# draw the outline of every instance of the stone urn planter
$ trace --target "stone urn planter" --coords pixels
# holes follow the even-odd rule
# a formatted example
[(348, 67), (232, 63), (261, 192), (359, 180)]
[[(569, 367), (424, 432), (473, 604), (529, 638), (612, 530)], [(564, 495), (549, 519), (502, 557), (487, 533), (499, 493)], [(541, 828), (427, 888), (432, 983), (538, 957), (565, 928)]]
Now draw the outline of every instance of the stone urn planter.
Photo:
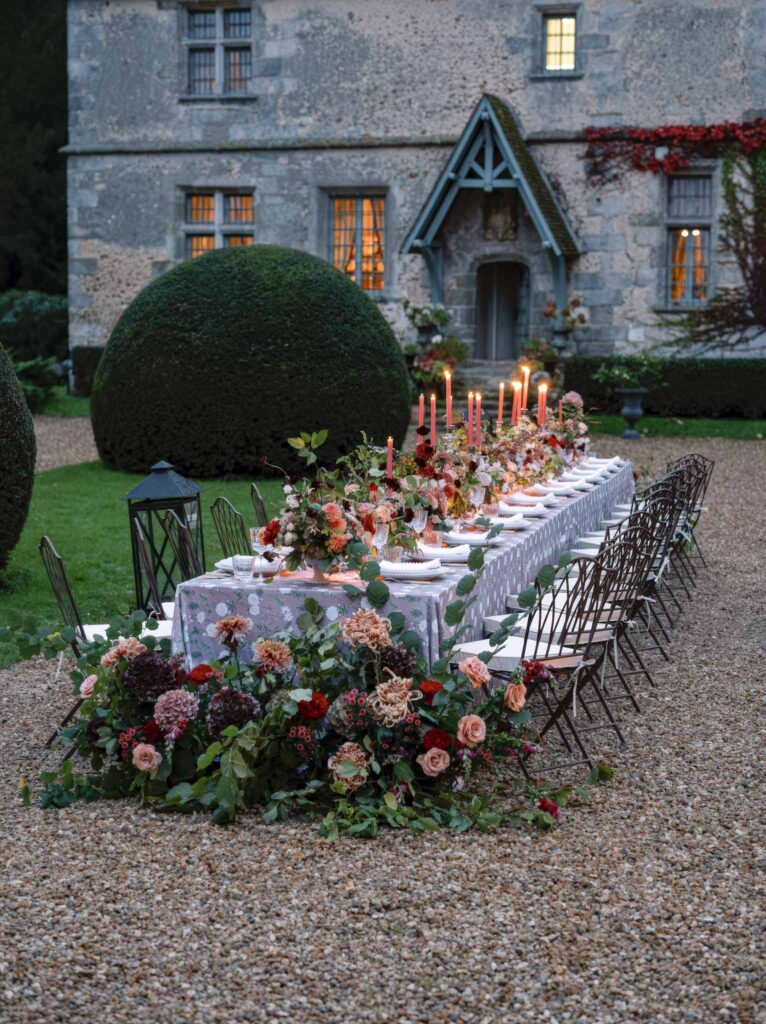
[(623, 399), (623, 404), (619, 414), (628, 422), (628, 427), (621, 436), (625, 439), (640, 439), (641, 435), (635, 428), (635, 424), (643, 416), (642, 399), (648, 393), (649, 389), (645, 387), (619, 387), (614, 389), (615, 393)]
[(314, 556), (304, 556), (304, 562), (308, 569), (312, 570), (312, 576), (307, 582), (314, 584), (325, 585), (330, 582), (327, 572), (320, 567), (321, 558)]
[(560, 356), (567, 352), (571, 343), (571, 330), (553, 327), (552, 336), (552, 346)]

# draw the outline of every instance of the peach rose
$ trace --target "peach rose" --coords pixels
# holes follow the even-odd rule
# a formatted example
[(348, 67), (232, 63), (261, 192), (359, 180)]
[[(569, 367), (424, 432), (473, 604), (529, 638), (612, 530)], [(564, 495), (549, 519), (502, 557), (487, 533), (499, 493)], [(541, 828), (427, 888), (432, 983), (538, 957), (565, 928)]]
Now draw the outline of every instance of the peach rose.
[(518, 712), (522, 710), (526, 702), (526, 686), (522, 683), (516, 684), (510, 683), (506, 689), (504, 696), (504, 704), (513, 712)]
[(471, 656), (458, 663), (458, 669), (467, 676), (472, 685), (475, 689), (480, 687), (490, 681), (491, 676), (486, 664), (475, 656)]
[(425, 775), (433, 778), (444, 772), (449, 767), (450, 761), (450, 757), (447, 751), (434, 747), (424, 753), (418, 756), (416, 760)]
[(98, 681), (97, 675), (91, 674), (84, 679), (80, 686), (79, 690), (80, 696), (86, 699), (92, 696), (95, 686)]
[(162, 756), (155, 748), (152, 744), (144, 743), (139, 743), (134, 748), (132, 754), (132, 760), (135, 767), (140, 771), (155, 773), (161, 764)]
[(486, 734), (486, 725), (484, 721), (480, 716), (472, 714), (461, 718), (458, 723), (457, 734), (457, 740), (465, 746), (470, 747), (474, 747), (480, 744), (485, 740)]
[(107, 668), (113, 668), (121, 659), (130, 660), (147, 651), (147, 647), (135, 637), (130, 637), (120, 641), (109, 651), (101, 657), (101, 666)]
[(322, 508), (329, 526), (333, 529), (339, 529), (343, 527), (345, 522), (342, 510), (338, 504), (333, 502), (327, 502)]

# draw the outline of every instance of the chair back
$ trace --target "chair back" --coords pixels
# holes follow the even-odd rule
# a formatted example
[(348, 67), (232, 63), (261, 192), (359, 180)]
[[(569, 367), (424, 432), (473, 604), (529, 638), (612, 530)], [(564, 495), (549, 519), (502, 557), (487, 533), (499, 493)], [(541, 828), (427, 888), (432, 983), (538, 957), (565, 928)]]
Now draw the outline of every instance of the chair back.
[(164, 620), (166, 617), (164, 612), (162, 598), (153, 565), (146, 537), (138, 519), (134, 519), (133, 524), (136, 542), (136, 546), (143, 571), (149, 590), (148, 598), (151, 607), (144, 609), (158, 620)]
[(260, 528), (268, 525), (269, 520), (265, 503), (257, 485), (253, 482), (251, 485), (251, 498), (257, 522)]
[(176, 563), (179, 569), (182, 582), (204, 575), (204, 568), (201, 563), (193, 541), (191, 531), (172, 509), (167, 511), (162, 520), (162, 525), (172, 549)]
[(64, 566), (63, 560), (48, 537), (43, 536), (39, 545), (39, 549), (55, 600), (65, 626), (71, 628), (75, 634), (75, 639), (70, 643), (76, 657), (80, 656), (78, 641), (85, 642), (86, 638), (84, 627)]
[(250, 553), (250, 544), (248, 539), (243, 517), (226, 497), (218, 497), (211, 507), (211, 513), (214, 525), (221, 544), (224, 557), (228, 558), (235, 555), (245, 555)]

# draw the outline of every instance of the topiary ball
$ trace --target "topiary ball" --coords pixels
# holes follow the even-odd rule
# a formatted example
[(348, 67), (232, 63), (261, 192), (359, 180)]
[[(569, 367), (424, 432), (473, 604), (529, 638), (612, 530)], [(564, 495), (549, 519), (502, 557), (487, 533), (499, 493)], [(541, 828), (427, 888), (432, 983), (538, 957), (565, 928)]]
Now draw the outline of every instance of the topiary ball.
[(358, 444), (361, 431), (382, 446), (390, 434), (401, 444), (411, 412), (409, 384), (403, 356), (392, 330), (374, 302), (345, 275), (321, 259), (293, 249), (264, 245), (250, 248), (224, 248), (183, 263), (148, 285), (126, 309), (111, 334), (95, 378), (91, 406), (96, 441), (103, 461), (122, 470), (142, 472), (162, 457), (186, 473), (200, 477), (255, 473), (262, 458), (292, 470), (301, 465), (285, 438), (325, 428), (330, 432), (319, 459), (328, 464)]
[(33, 421), (21, 387), (9, 358), (4, 349), (0, 345), (0, 571), (6, 566), (10, 553), (18, 541), (27, 517), (33, 487), (36, 452), (36, 445)]

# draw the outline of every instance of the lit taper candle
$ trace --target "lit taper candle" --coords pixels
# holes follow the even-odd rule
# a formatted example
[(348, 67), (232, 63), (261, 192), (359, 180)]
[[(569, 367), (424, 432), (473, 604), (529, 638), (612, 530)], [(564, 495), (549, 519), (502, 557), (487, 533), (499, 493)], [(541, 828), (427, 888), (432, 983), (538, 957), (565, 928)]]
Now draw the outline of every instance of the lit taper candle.
[(528, 392), (530, 376), (530, 369), (529, 365), (523, 365), (521, 368), (521, 372), (523, 377), (521, 401), (521, 412), (526, 411), (528, 406)]
[(468, 410), (467, 433), (467, 441), (468, 445), (473, 445), (473, 392), (469, 391), (468, 394)]
[(514, 379), (510, 382), (513, 390), (513, 397), (511, 417), (511, 424), (516, 425), (518, 421), (519, 417), (521, 402), (521, 393), (522, 385), (519, 380)]
[(544, 426), (547, 416), (547, 391), (548, 385), (545, 383), (541, 383), (538, 388), (538, 411), (537, 422), (540, 427)]
[(452, 427), (452, 384), (450, 371), (445, 371), (445, 381), (446, 419), (447, 427)]
[(502, 427), (505, 384), (501, 381), (499, 384), (498, 409), (498, 415), (497, 424), (498, 430)]
[(387, 479), (392, 479), (393, 473), (393, 437), (389, 436), (387, 440), (387, 454), (386, 475)]
[(475, 444), (480, 447), (481, 443), (481, 394), (477, 392), (476, 396), (475, 428)]
[(425, 411), (424, 402), (424, 394), (420, 393), (419, 397), (418, 420), (418, 427), (422, 428), (424, 424)]
[(437, 442), (436, 419), (436, 395), (432, 393), (430, 404), (430, 417), (431, 445), (435, 450)]

